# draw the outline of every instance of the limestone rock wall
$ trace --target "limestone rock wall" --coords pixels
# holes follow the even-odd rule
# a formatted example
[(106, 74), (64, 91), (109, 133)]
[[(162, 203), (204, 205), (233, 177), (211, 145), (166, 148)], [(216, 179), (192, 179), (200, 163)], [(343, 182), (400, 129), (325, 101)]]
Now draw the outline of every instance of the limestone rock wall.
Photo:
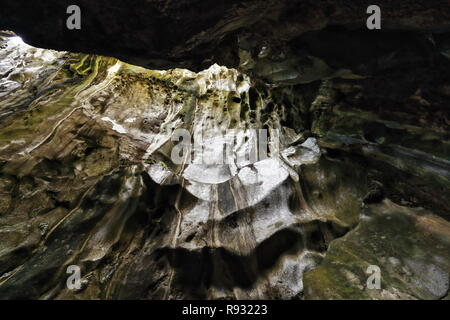
[[(275, 56), (257, 57), (248, 73), (214, 64), (197, 73), (184, 69), (148, 70), (112, 58), (39, 49), (24, 44), (12, 33), (2, 32), (0, 46), (0, 298), (67, 299), (336, 299), (437, 299), (448, 298), (450, 262), (449, 192), (450, 188), (449, 111), (448, 107), (450, 80), (448, 59), (437, 49), (410, 54), (401, 50), (390, 56), (389, 65), (378, 63), (361, 55), (360, 63), (331, 62), (319, 52), (309, 58), (319, 64), (296, 60), (293, 67), (282, 62), (279, 74), (267, 71)], [(226, 129), (236, 130), (238, 137), (221, 165), (195, 162), (195, 152), (191, 162), (173, 163), (171, 153), (175, 144), (171, 139), (176, 129), (184, 129), (193, 135), (203, 132), (209, 159), (222, 155)], [(259, 142), (252, 129), (268, 129), (269, 156), (252, 162), (239, 157)], [(80, 265), (83, 277), (82, 288), (77, 291), (66, 289), (67, 266)], [(378, 265), (382, 272), (382, 290), (370, 290), (366, 285), (368, 265)], [(310, 77), (285, 77), (300, 68), (311, 68)], [(324, 62), (336, 71), (318, 72)], [(410, 65), (415, 64), (414, 77), (408, 75)], [(386, 61), (384, 51), (376, 58)], [(402, 87), (393, 86), (403, 80)]]

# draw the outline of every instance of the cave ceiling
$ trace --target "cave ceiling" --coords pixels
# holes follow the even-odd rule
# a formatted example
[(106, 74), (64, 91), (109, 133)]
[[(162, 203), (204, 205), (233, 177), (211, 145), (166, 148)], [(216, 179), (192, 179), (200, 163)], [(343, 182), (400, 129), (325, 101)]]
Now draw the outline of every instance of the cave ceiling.
[[(45, 1), (3, 0), (0, 5), (0, 232), (0, 299), (450, 299), (450, 1), (377, 0), (382, 12), (382, 30), (370, 30), (366, 27), (368, 0), (249, 0)], [(172, 138), (176, 130), (202, 136), (208, 162), (195, 163), (197, 146), (174, 161), (173, 153), (177, 145)], [(81, 8), (81, 29), (68, 30), (66, 7), (75, 4)], [(70, 266), (80, 267), (82, 280), (74, 290), (66, 282)], [(268, 147), (267, 154), (258, 153), (254, 161), (241, 156), (264, 140)], [(369, 287), (367, 269), (381, 271), (381, 289)], [(233, 134), (231, 142), (224, 133), (231, 129)]]

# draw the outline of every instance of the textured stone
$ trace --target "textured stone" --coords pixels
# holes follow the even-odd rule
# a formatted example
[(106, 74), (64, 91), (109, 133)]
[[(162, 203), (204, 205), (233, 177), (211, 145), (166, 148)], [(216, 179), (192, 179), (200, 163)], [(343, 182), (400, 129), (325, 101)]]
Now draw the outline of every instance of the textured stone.
[[(361, 21), (348, 13), (354, 10), (344, 6), (345, 16), (334, 10), (326, 24), (321, 0), (309, 21), (272, 27), (259, 28), (270, 15), (248, 28), (249, 35), (257, 30), (270, 41), (283, 34), (288, 38), (277, 45), (269, 43), (264, 50), (255, 52), (253, 44), (240, 43), (238, 69), (218, 65), (211, 51), (182, 65), (202, 67), (201, 58), (213, 58), (200, 73), (184, 69), (151, 70), (106, 57), (33, 48), (5, 31), (0, 38), (0, 274), (0, 297), (44, 299), (186, 299), (190, 298), (269, 299), (441, 299), (448, 297), (449, 251), (449, 195), (450, 187), (448, 89), (450, 85), (450, 69), (442, 34), (432, 33), (432, 39), (416, 32), (377, 33), (368, 44), (368, 52), (355, 52), (351, 59), (345, 55), (361, 41), (361, 33), (333, 27), (306, 34), (329, 25)], [(207, 130), (208, 160), (220, 158), (225, 129), (233, 129), (240, 134), (224, 165), (171, 161), (174, 129), (186, 129), (194, 135)], [(252, 129), (269, 129), (269, 157), (252, 163), (242, 157), (243, 150), (251, 150), (258, 138), (252, 135)], [(190, 48), (180, 38), (167, 40), (187, 50), (168, 58), (194, 57), (199, 44), (210, 45), (208, 33), (195, 37)], [(65, 287), (67, 265), (80, 265), (83, 278), (81, 290), (71, 291)], [(367, 290), (365, 269), (370, 265), (378, 265), (382, 272), (382, 291)], [(244, 7), (243, 19), (222, 26), (216, 35), (230, 34), (247, 23)], [(447, 21), (430, 19), (413, 25), (445, 31)], [(346, 46), (319, 48), (328, 39), (339, 39)], [(404, 27), (414, 21), (391, 17), (387, 21), (400, 21)], [(440, 13), (432, 11), (428, 17), (446, 16), (445, 5)], [(295, 50), (296, 44), (309, 49), (308, 55)], [(281, 1), (277, 13), (287, 10), (288, 3)], [(176, 12), (173, 2), (161, 11)], [(146, 53), (147, 57), (156, 58), (170, 46), (154, 54)], [(286, 35), (282, 26), (290, 26), (291, 36)], [(422, 5), (403, 10), (415, 13)], [(227, 2), (216, 6), (234, 6), (237, 2)], [(257, 3), (249, 1), (249, 13)], [(82, 38), (77, 48), (84, 49)], [(163, 2), (151, 2), (150, 8)]]
[[(251, 66), (255, 58), (264, 60), (262, 65), (258, 62), (256, 68), (264, 73), (271, 69), (263, 64), (269, 60), (276, 60), (278, 74), (273, 78), (294, 77), (298, 75), (298, 61), (300, 57), (291, 55), (302, 43), (297, 40), (298, 36), (328, 27), (342, 27), (353, 29), (366, 29), (367, 8), (374, 3), (368, 0), (230, 0), (182, 0), (174, 1), (152, 0), (135, 0), (132, 5), (121, 0), (48, 0), (30, 4), (28, 0), (3, 0), (1, 11), (7, 13), (0, 16), (0, 30), (13, 30), (23, 37), (27, 43), (39, 47), (78, 52), (102, 54), (120, 59), (126, 62), (154, 69), (163, 69), (179, 67), (200, 71), (215, 63), (229, 67), (239, 67), (240, 56), (251, 58), (245, 59), (247, 67)], [(422, 1), (412, 0), (378, 0), (376, 4), (382, 8), (383, 30), (420, 30), (437, 32), (450, 31), (450, 3), (445, 0)], [(351, 34), (323, 39), (329, 42), (329, 53), (340, 50), (346, 60), (356, 61), (353, 56), (358, 52), (372, 54), (370, 46), (359, 47), (333, 44), (347, 41)], [(81, 30), (70, 30), (66, 28), (67, 7), (74, 4), (80, 6), (82, 14)], [(303, 57), (299, 60), (309, 59), (317, 66), (323, 66), (322, 76), (337, 72), (316, 58)], [(317, 74), (308, 71), (309, 77), (319, 79)], [(366, 37), (365, 44), (371, 44), (371, 39)], [(283, 61), (282, 56), (291, 56)]]

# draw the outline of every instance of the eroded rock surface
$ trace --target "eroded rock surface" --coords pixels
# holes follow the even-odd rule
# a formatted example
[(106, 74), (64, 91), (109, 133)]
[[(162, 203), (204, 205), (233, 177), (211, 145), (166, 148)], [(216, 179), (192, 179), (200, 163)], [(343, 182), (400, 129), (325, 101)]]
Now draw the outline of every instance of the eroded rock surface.
[[(282, 67), (278, 74), (265, 70), (264, 55), (247, 74), (214, 64), (197, 73), (185, 69), (149, 70), (106, 57), (36, 49), (20, 42), (12, 33), (3, 32), (0, 42), (0, 259), (0, 297), (7, 299), (182, 299), (186, 298), (261, 299), (371, 298), (376, 299), (441, 299), (449, 297), (450, 246), (449, 197), (450, 186), (449, 111), (448, 106), (450, 82), (449, 61), (440, 48), (427, 41), (423, 51), (409, 53), (406, 49), (425, 39), (418, 35), (385, 49), (373, 59), (363, 55), (354, 66), (344, 59), (332, 61), (316, 51), (315, 64), (303, 59)], [(177, 164), (170, 155), (175, 144), (171, 139), (175, 129), (185, 129), (194, 136), (203, 131), (209, 159), (222, 155), (225, 130), (232, 129), (239, 133), (235, 146), (222, 156), (228, 161), (222, 165), (195, 162), (196, 158)], [(259, 137), (252, 135), (252, 129), (268, 129), (269, 156), (252, 163), (240, 155), (253, 148)], [(78, 292), (66, 289), (67, 266), (76, 264), (82, 268), (83, 286)], [(381, 268), (382, 290), (367, 289), (367, 266), (376, 265)], [(312, 70), (291, 77), (297, 64)], [(320, 73), (325, 62), (338, 71)], [(407, 76), (414, 64), (414, 77)]]

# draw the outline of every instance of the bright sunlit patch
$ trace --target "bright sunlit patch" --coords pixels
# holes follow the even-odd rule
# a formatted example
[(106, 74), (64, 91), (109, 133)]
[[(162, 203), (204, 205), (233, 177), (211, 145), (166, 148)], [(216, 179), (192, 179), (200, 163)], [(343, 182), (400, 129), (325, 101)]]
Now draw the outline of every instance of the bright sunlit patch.
[(120, 133), (127, 133), (127, 130), (121, 125), (117, 123), (113, 120), (108, 117), (104, 117), (100, 120), (107, 121), (113, 124), (113, 128), (112, 129)]
[(17, 36), (16, 36), (9, 38), (9, 42), (11, 45), (18, 46), (16, 45), (21, 45), (25, 44), (21, 37)]
[(121, 64), (122, 63), (118, 62), (116, 64), (108, 68), (108, 73), (116, 73), (121, 68)]

